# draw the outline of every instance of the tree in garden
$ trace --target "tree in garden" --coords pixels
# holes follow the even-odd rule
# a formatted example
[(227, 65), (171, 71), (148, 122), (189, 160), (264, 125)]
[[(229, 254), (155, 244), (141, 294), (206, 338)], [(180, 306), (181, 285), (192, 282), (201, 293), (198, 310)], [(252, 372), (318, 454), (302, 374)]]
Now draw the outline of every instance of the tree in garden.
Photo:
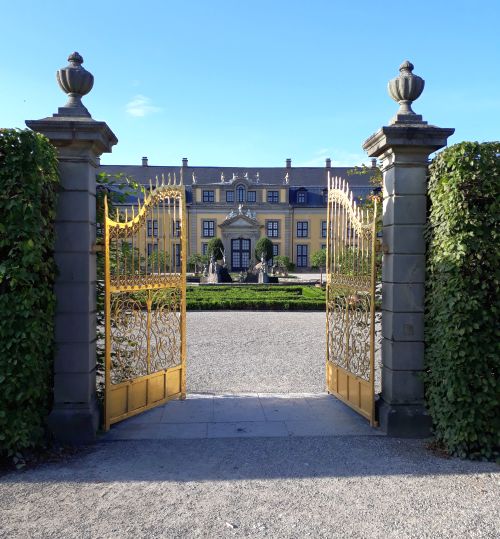
[(208, 242), (207, 249), (207, 253), (209, 260), (213, 256), (215, 260), (220, 260), (224, 258), (224, 246), (222, 240), (219, 238), (213, 238)]
[(284, 272), (293, 271), (295, 267), (294, 263), (290, 261), (289, 257), (283, 255), (279, 255), (274, 257), (273, 256), (273, 261), (280, 271)]
[(264, 260), (267, 261), (273, 258), (273, 245), (271, 240), (266, 237), (261, 237), (257, 242), (255, 248), (255, 257), (257, 261), (260, 261), (262, 256), (264, 256)]
[(206, 255), (202, 255), (197, 253), (193, 253), (188, 260), (188, 267), (196, 273), (198, 273), (202, 270), (204, 265), (208, 264), (210, 258)]
[(326, 249), (323, 249), (316, 251), (312, 254), (311, 259), (311, 267), (320, 269), (320, 282), (322, 285), (322, 274), (326, 267)]

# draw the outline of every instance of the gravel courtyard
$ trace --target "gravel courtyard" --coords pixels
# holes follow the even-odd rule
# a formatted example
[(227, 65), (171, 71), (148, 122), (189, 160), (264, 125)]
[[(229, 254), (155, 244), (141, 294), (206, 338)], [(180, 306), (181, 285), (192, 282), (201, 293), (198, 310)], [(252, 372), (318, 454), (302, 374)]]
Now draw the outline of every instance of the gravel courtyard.
[(326, 317), (324, 312), (260, 312), (238, 311), (209, 311), (205, 312), (187, 312), (187, 391), (193, 393), (265, 392), (276, 393), (292, 393), (297, 392), (312, 393), (323, 392), (325, 388)]

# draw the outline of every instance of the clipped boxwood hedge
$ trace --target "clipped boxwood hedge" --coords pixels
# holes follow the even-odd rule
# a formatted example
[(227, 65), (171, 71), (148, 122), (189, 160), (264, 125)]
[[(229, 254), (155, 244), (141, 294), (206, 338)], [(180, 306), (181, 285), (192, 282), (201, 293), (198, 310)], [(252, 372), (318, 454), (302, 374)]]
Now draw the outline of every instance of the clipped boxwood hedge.
[(17, 458), (16, 454), (35, 446), (43, 440), (45, 420), (48, 413), (51, 399), (55, 298), (53, 290), (55, 267), (53, 256), (55, 207), (59, 180), (56, 150), (44, 136), (28, 130), (0, 129), (0, 388), (0, 456)]
[(432, 163), (429, 189), (431, 206), (428, 234), (429, 247), (427, 265), (428, 274), (426, 300), (426, 399), (434, 424), (436, 437), (450, 453), (462, 457), (491, 459), (499, 456), (500, 434), (499, 382), (500, 350), (500, 142), (481, 143), (463, 142), (441, 152)]

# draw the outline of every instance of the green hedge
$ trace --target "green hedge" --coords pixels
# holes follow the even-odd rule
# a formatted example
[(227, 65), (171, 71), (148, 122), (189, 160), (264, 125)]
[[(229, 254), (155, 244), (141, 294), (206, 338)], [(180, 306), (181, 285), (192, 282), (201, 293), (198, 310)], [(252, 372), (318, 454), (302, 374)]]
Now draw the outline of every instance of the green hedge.
[(55, 204), (59, 182), (56, 150), (44, 136), (27, 130), (0, 129), (0, 388), (0, 456), (12, 457), (28, 448), (34, 447), (43, 440), (45, 421), (51, 401), (53, 344), (55, 300), (53, 289), (55, 266), (53, 257)]
[(500, 143), (475, 143), (465, 142), (446, 149), (435, 158), (432, 164), (429, 190), (431, 206), (428, 234), (429, 247), (427, 265), (428, 274), (426, 300), (426, 399), (434, 424), (436, 437), (450, 453), (462, 457), (491, 459), (499, 456), (500, 434), (499, 384), (500, 342)]
[[(187, 287), (187, 310), (302, 310), (325, 311), (325, 291), (319, 288), (308, 286), (272, 286), (259, 285), (251, 286), (247, 285), (239, 286), (208, 286)], [(142, 292), (136, 292), (132, 294), (135, 299), (143, 302), (145, 309), (146, 294)], [(166, 290), (165, 294), (170, 294), (170, 290)]]

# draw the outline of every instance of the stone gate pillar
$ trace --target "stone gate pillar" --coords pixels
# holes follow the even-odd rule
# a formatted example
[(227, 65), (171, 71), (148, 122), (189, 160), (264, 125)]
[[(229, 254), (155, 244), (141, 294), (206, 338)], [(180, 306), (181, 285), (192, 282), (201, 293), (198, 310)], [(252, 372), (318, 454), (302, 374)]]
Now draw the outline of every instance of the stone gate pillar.
[(400, 109), (388, 126), (384, 126), (364, 143), (363, 147), (370, 157), (376, 157), (382, 160), (384, 202), (383, 207), (382, 332), (382, 392), (378, 410), (381, 428), (388, 434), (393, 436), (424, 437), (430, 434), (431, 420), (424, 406), (424, 390), (421, 375), (424, 365), (424, 307), (425, 251), (424, 229), (427, 219), (427, 179), (429, 155), (447, 144), (447, 138), (454, 133), (454, 129), (442, 128), (430, 125), (412, 110), (411, 103), (419, 97), (424, 87), (424, 80), (412, 73), (414, 66), (406, 60), (400, 67), (400, 75), (388, 83), (389, 95), (400, 104)]
[(55, 220), (56, 243), (55, 248), (55, 258), (58, 270), (55, 287), (57, 301), (55, 327), (54, 398), (53, 408), (49, 417), (49, 426), (58, 440), (67, 443), (88, 443), (95, 439), (99, 417), (96, 398), (96, 258), (95, 252), (96, 230), (96, 171), (98, 157), (105, 152), (110, 152), (117, 139), (106, 123), (93, 120), (81, 101), (81, 97), (89, 92), (93, 85), (93, 76), (81, 66), (83, 59), (76, 51), (68, 57), (69, 65), (56, 73), (59, 86), (68, 94), (68, 101), (54, 116), (39, 120), (25, 121), (28, 127), (47, 136), (58, 151), (61, 186)]

